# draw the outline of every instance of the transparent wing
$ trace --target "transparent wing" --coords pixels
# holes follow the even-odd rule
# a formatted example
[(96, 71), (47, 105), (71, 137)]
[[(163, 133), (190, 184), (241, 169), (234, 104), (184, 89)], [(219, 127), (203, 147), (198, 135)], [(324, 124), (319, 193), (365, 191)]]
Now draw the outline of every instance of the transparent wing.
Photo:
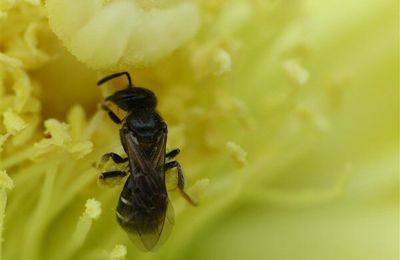
[(158, 142), (154, 144), (154, 150), (149, 158), (144, 154), (143, 148), (137, 140), (133, 132), (128, 130), (127, 128), (122, 128), (121, 139), (125, 148), (131, 165), (137, 165), (142, 172), (149, 173), (154, 173), (157, 168), (164, 165), (165, 151), (166, 146), (167, 134), (165, 133), (160, 134)]
[(174, 211), (172, 205), (168, 199), (167, 202), (167, 209), (163, 218), (155, 228), (141, 234), (138, 232), (132, 232), (128, 233), (128, 236), (133, 243), (140, 249), (144, 251), (153, 251), (157, 249), (165, 243), (169, 236), (172, 230), (174, 223)]

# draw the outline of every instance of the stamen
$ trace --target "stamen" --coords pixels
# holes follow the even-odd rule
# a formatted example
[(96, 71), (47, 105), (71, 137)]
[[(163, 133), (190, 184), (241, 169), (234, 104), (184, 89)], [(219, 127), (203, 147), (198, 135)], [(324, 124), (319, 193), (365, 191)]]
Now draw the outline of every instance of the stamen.
[(101, 213), (101, 206), (100, 202), (94, 199), (89, 199), (86, 201), (85, 208), (86, 208), (83, 214), (80, 218), (78, 222), (74, 232), (71, 239), (67, 242), (66, 246), (62, 255), (60, 255), (62, 259), (70, 259), (76, 251), (77, 251), (81, 248), (85, 241), (92, 225), (93, 221), (99, 217)]

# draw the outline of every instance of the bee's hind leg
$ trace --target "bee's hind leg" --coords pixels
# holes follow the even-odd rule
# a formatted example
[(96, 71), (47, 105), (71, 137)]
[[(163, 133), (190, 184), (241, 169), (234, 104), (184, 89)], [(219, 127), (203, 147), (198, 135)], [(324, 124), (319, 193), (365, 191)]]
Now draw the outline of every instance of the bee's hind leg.
[(170, 161), (172, 162), (167, 162), (165, 165), (165, 171), (175, 168), (177, 169), (177, 175), (178, 181), (177, 186), (181, 194), (185, 199), (188, 202), (192, 205), (197, 207), (197, 203), (185, 192), (184, 187), (184, 177), (182, 169), (180, 163), (177, 161)]

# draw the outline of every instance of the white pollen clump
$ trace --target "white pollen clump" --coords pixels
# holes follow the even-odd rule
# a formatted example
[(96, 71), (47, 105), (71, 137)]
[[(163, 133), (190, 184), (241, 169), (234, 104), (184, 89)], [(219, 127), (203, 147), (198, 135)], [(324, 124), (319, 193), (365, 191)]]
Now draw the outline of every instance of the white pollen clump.
[(112, 250), (110, 253), (110, 259), (113, 260), (124, 260), (127, 254), (127, 249), (125, 245), (116, 245)]
[(14, 187), (14, 183), (13, 181), (6, 172), (5, 170), (0, 170), (0, 188), (12, 190), (11, 189), (15, 188)]
[(24, 129), (27, 125), (26, 123), (21, 117), (11, 110), (7, 110), (7, 111), (3, 113), (3, 118), (4, 116), (3, 122), (5, 126), (7, 133), (9, 133), (13, 135), (19, 132)]
[(143, 66), (161, 59), (182, 45), (194, 36), (200, 26), (200, 17), (198, 8), (195, 1), (175, 1), (167, 2), (160, 8), (156, 1), (148, 1), (145, 9), (138, 1), (96, 0), (47, 0), (47, 8), (49, 15), (49, 21), (51, 28), (71, 53), (81, 61), (94, 68), (118, 68), (126, 66)]
[(226, 145), (231, 155), (231, 156), (235, 163), (238, 167), (242, 167), (246, 162), (247, 157), (247, 153), (241, 146), (234, 142), (227, 142)]
[(101, 207), (101, 203), (95, 199), (91, 198), (93, 199), (88, 199), (85, 204), (85, 215), (89, 216), (92, 219), (97, 219), (100, 215), (102, 211)]
[(298, 61), (294, 60), (287, 60), (282, 64), (283, 68), (291, 80), (295, 82), (298, 85), (302, 85), (306, 84), (309, 78), (309, 72), (305, 68), (300, 65)]

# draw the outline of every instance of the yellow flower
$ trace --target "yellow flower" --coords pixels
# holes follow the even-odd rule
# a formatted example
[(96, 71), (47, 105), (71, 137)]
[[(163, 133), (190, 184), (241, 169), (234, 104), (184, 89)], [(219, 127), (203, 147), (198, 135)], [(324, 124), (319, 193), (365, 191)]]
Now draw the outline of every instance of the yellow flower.
[[(2, 0), (0, 7), (0, 259), (30, 259), (262, 259), (353, 260), (398, 259), (398, 143), (399, 103), (398, 86), (397, 5), (392, 1), (333, 1), (280, 0), (270, 1), (166, 0), (162, 1), (64, 0)], [(136, 248), (115, 221), (115, 209), (121, 186), (101, 187), (96, 183), (100, 172), (95, 166), (103, 154), (111, 151), (122, 153), (117, 127), (99, 107), (104, 97), (127, 84), (120, 80), (101, 89), (95, 87), (96, 80), (118, 70), (129, 70), (136, 85), (153, 89), (159, 100), (159, 109), (169, 126), (168, 149), (181, 148), (179, 159), (185, 171), (187, 192), (201, 203), (192, 208), (175, 191), (170, 193), (176, 216), (175, 226), (169, 239), (157, 252), (145, 254)]]

